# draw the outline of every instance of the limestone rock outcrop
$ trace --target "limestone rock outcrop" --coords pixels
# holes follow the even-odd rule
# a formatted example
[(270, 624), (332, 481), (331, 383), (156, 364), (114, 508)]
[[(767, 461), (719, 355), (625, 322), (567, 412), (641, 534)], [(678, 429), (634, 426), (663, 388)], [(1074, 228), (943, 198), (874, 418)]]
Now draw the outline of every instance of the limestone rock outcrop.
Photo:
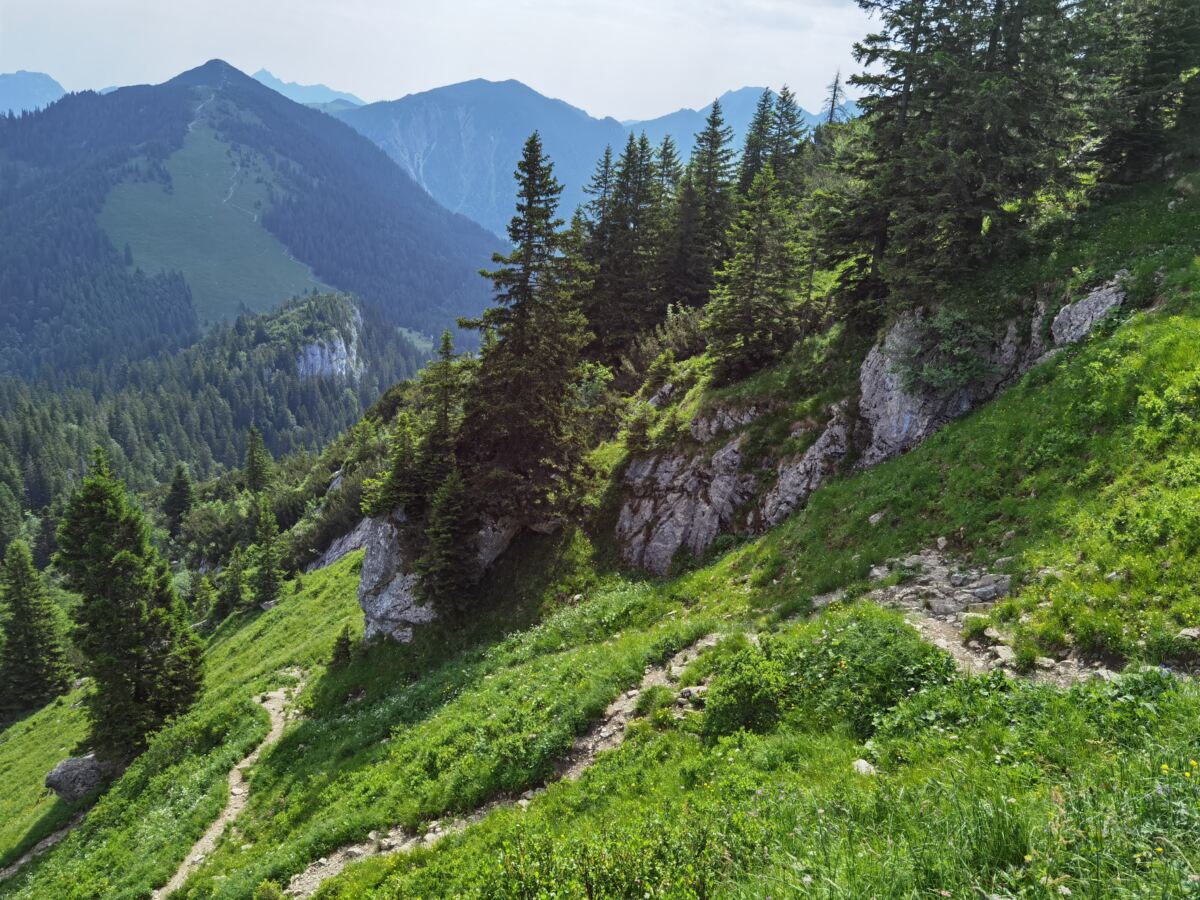
[(412, 640), (414, 626), (432, 621), (436, 615), (432, 607), (422, 604), (417, 593), (418, 578), (413, 569), (414, 560), (402, 545), (400, 530), (391, 518), (368, 519), (367, 532), (364, 536), (365, 553), (361, 570), (358, 600), (364, 614), (364, 639), (369, 641), (383, 636), (403, 643)]
[(631, 462), (623, 478), (628, 492), (618, 520), (617, 533), (625, 561), (660, 575), (667, 573), (676, 554), (682, 547), (698, 555), (725, 529), (731, 525), (737, 509), (754, 495), (754, 476), (741, 472), (740, 436), (730, 441), (708, 458), (701, 454), (692, 456), (682, 452), (641, 457)]

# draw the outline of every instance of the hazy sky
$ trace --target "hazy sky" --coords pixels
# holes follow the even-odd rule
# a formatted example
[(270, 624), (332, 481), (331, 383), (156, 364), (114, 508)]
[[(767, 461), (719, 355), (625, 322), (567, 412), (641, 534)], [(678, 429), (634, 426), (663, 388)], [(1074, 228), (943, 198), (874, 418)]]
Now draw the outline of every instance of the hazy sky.
[(515, 78), (599, 116), (646, 119), (684, 106), (701, 107), (720, 92), (745, 86), (790, 84), (805, 107), (816, 107), (835, 69), (852, 70), (851, 44), (867, 31), (868, 21), (851, 0), (447, 0), (201, 0), (0, 0), (0, 72), (24, 69), (49, 72), (69, 90), (161, 81), (216, 56), (251, 74), (262, 66), (287, 81), (322, 82), (372, 102), (471, 78)]

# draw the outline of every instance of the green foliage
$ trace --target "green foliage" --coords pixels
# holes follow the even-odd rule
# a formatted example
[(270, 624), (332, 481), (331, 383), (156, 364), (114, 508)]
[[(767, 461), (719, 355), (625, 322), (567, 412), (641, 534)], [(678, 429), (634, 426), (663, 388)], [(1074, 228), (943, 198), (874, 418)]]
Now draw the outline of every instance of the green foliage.
[(344, 668), (351, 661), (354, 647), (349, 627), (347, 624), (339, 633), (333, 645), (328, 666), (332, 669)]
[(126, 761), (144, 748), (148, 735), (191, 706), (200, 687), (201, 649), (187, 629), (186, 614), (174, 588), (169, 571), (149, 542), (148, 531), (140, 510), (133, 504), (102, 452), (96, 451), (91, 472), (70, 499), (58, 532), (59, 553), (56, 558), (70, 588), (83, 596), (74, 613), (76, 628), (75, 642), (85, 657), (86, 670), (96, 685), (87, 698), (92, 743), (100, 755)]
[(247, 489), (256, 494), (262, 492), (269, 486), (274, 462), (263, 441), (261, 434), (255, 425), (251, 425), (248, 433), (245, 458), (243, 466), (243, 473)]
[(784, 203), (771, 168), (758, 173), (730, 234), (731, 257), (719, 273), (703, 325), (711, 355), (716, 360), (718, 376), (727, 381), (752, 373), (780, 357), (799, 336), (802, 269), (796, 219)]
[(493, 256), (499, 268), (487, 274), (494, 284), (496, 304), (470, 325), (484, 332), (478, 368), (468, 394), (459, 444), (460, 457), (474, 500), (495, 512), (512, 514), (527, 522), (541, 522), (565, 512), (577, 493), (584, 454), (582, 412), (574, 386), (581, 377), (581, 351), (586, 340), (586, 325), (577, 300), (581, 273), (555, 212), (561, 189), (536, 132), (527, 140), (517, 172), (518, 206), (508, 232), (514, 252)]
[(178, 463), (175, 468), (171, 483), (162, 507), (162, 511), (167, 520), (168, 531), (173, 538), (178, 538), (183, 521), (195, 503), (195, 490), (186, 468), (182, 463)]
[(704, 729), (706, 737), (713, 739), (734, 733), (739, 730), (766, 731), (775, 725), (780, 716), (786, 681), (778, 661), (769, 658), (756, 648), (747, 648), (726, 662), (706, 695)]
[(476, 523), (467, 505), (466, 485), (457, 469), (452, 468), (434, 494), (424, 530), (424, 551), (417, 564), (422, 597), (448, 612), (464, 612), (467, 590), (476, 578), (478, 564), (474, 556), (473, 535)]
[(21, 540), (9, 544), (0, 567), (0, 603), (5, 612), (3, 624), (3, 643), (0, 647), (0, 716), (7, 718), (18, 712), (36, 709), (66, 690), (71, 680), (71, 673), (54, 609), (44, 586), (33, 565), (29, 549)]
[(260, 605), (271, 604), (279, 600), (282, 575), (279, 560), (279, 551), (278, 526), (274, 511), (265, 495), (260, 495), (258, 499), (257, 514), (256, 549), (254, 554), (255, 568), (251, 575), (251, 589), (254, 603)]

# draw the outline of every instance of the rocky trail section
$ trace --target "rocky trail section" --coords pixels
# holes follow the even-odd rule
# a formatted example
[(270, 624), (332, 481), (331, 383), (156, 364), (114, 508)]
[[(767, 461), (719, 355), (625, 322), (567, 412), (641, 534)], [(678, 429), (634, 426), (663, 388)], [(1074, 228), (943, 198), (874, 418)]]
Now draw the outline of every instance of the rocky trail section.
[[(278, 741), (282, 734), (288, 718), (286, 710), (289, 701), (299, 690), (302, 684), (275, 690), (259, 696), (256, 701), (267, 711), (270, 718), (270, 728), (263, 740), (244, 758), (229, 771), (229, 796), (225, 808), (204, 834), (192, 847), (168, 883), (151, 894), (154, 900), (167, 897), (181, 887), (191, 873), (212, 851), (228, 825), (234, 821), (247, 805), (249, 798), (249, 788), (244, 773), (257, 762), (263, 751)], [(292, 670), (283, 673), (299, 678), (301, 673)]]
[[(1014, 582), (1011, 575), (978, 568), (961, 566), (938, 550), (928, 550), (891, 560), (871, 570), (871, 579), (879, 581), (899, 575), (903, 580), (898, 584), (881, 586), (866, 593), (863, 599), (903, 611), (910, 622), (927, 641), (951, 654), (962, 671), (967, 674), (982, 674), (994, 669), (1017, 672), (1017, 657), (1005, 634), (991, 625), (977, 638), (964, 641), (963, 630), (971, 617), (984, 617), (1001, 600), (1010, 594)], [(1087, 662), (1073, 650), (1058, 658), (1038, 657), (1032, 669), (1024, 674), (1031, 679), (1064, 687), (1093, 677), (1110, 678), (1116, 674), (1098, 662)], [(843, 598), (842, 592), (814, 597), (814, 607), (821, 608)], [(1010, 560), (1002, 558), (996, 561), (996, 568), (1003, 568)]]
[[(611, 703), (603, 715), (583, 734), (577, 737), (570, 750), (556, 764), (554, 777), (516, 798), (506, 797), (495, 799), (462, 817), (433, 821), (420, 833), (399, 825), (385, 832), (371, 831), (366, 840), (348, 845), (318, 859), (292, 878), (286, 890), (288, 897), (306, 898), (314, 895), (322, 883), (338, 874), (353, 862), (377, 855), (409, 852), (420, 847), (433, 845), (447, 835), (459, 832), (485, 818), (496, 809), (515, 806), (523, 809), (552, 782), (562, 780), (575, 781), (593, 764), (600, 753), (620, 746), (624, 739), (626, 727), (635, 714), (638, 699), (643, 692), (657, 686), (670, 687), (677, 683), (685, 668), (706, 649), (716, 645), (719, 635), (707, 635), (676, 654), (664, 664), (647, 668), (638, 687), (624, 692)], [(683, 690), (677, 705), (702, 705), (703, 686)]]

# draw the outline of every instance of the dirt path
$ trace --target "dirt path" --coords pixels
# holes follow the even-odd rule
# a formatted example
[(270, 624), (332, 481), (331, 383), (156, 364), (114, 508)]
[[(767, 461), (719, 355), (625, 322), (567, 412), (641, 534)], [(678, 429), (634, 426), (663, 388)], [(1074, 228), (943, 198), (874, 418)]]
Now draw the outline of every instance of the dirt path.
[[(635, 712), (638, 698), (643, 691), (656, 686), (670, 686), (677, 682), (686, 666), (705, 649), (719, 641), (719, 635), (707, 635), (678, 653), (663, 665), (648, 667), (639, 686), (623, 693), (609, 705), (604, 714), (583, 734), (577, 737), (570, 750), (556, 765), (554, 778), (521, 794), (519, 798), (499, 798), (480, 807), (466, 816), (450, 820), (434, 820), (422, 834), (398, 826), (383, 833), (372, 831), (365, 841), (347, 845), (313, 862), (303, 871), (292, 878), (286, 891), (288, 897), (311, 898), (323, 882), (338, 874), (352, 862), (376, 855), (407, 852), (421, 846), (431, 846), (444, 837), (478, 822), (498, 808), (516, 806), (524, 808), (553, 781), (578, 779), (595, 761), (599, 753), (618, 747), (623, 741), (626, 727)], [(694, 695), (698, 698), (703, 691), (697, 690)]]
[(81, 822), (85, 813), (81, 811), (73, 816), (65, 826), (42, 839), (11, 864), (0, 870), (0, 882), (13, 875), (33, 859), (39, 856), (59, 843)]
[(201, 111), (214, 100), (216, 96), (215, 90), (208, 98), (198, 104), (194, 112), (194, 116), (187, 126), (187, 131), (192, 132), (199, 121)]
[[(278, 689), (255, 698), (270, 715), (270, 728), (264, 739), (244, 758), (229, 771), (229, 796), (225, 808), (204, 834), (193, 846), (168, 883), (151, 894), (155, 900), (166, 897), (180, 888), (188, 876), (211, 852), (227, 826), (236, 819), (245, 807), (249, 798), (249, 789), (245, 779), (245, 772), (255, 764), (264, 750), (279, 740), (286, 723), (285, 709), (290, 697), (300, 690), (301, 685)], [(296, 675), (300, 674), (290, 671), (286, 674)]]

